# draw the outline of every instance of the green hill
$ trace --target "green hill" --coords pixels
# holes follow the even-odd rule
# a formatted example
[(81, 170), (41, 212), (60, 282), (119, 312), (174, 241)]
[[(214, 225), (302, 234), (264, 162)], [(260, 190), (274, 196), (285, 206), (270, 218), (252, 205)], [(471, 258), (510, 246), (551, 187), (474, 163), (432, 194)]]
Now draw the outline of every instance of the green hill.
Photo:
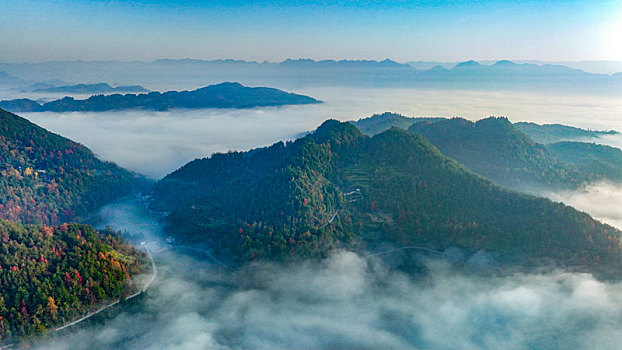
[(154, 209), (171, 212), (167, 219), (170, 232), (187, 241), (209, 243), (221, 254), (227, 255), (239, 263), (261, 258), (278, 259), (297, 257), (320, 256), (337, 247), (359, 249), (372, 248), (382, 241), (398, 246), (417, 245), (440, 250), (450, 247), (457, 247), (473, 252), (482, 249), (497, 253), (512, 261), (552, 260), (560, 264), (602, 272), (616, 271), (620, 266), (620, 232), (560, 203), (508, 191), (469, 171), (456, 162), (444, 156), (422, 136), (394, 128), (370, 138), (360, 133), (352, 124), (329, 120), (305, 138), (247, 152), (233, 152), (195, 160), (164, 178), (155, 186), (152, 205)]
[(57, 224), (79, 219), (94, 209), (117, 197), (128, 194), (135, 180), (135, 175), (111, 163), (101, 161), (86, 147), (48, 131), (14, 114), (0, 110), (0, 196), (0, 218), (26, 223)]
[(577, 141), (596, 138), (603, 135), (614, 135), (619, 133), (616, 131), (606, 131), (588, 130), (560, 124), (547, 124), (541, 125), (530, 122), (519, 122), (514, 124), (516, 128), (526, 134), (535, 141), (539, 143), (544, 144), (566, 141)]
[(622, 152), (619, 148), (592, 143), (564, 141), (546, 145), (553, 155), (562, 161), (572, 165), (584, 173), (590, 178), (596, 180), (603, 180), (622, 181)]
[(431, 123), (417, 123), (412, 125), (409, 130), (424, 136), (445, 155), (463, 164), (469, 169), (506, 187), (517, 190), (545, 188), (573, 188), (585, 181), (585, 176), (579, 171), (561, 162), (543, 145), (536, 143), (526, 135), (518, 130), (505, 118), (498, 118), (492, 117), (473, 122), (460, 118), (446, 119)]
[(190, 91), (151, 92), (143, 94), (127, 94), (95, 95), (83, 100), (77, 100), (71, 97), (67, 97), (42, 104), (26, 99), (0, 101), (0, 108), (8, 109), (14, 112), (34, 112), (49, 111), (56, 112), (79, 111), (90, 111), (95, 112), (126, 109), (167, 110), (173, 108), (244, 108), (321, 103), (319, 101), (307, 96), (289, 93), (274, 88), (260, 87), (245, 87), (238, 83), (221, 83)]
[(381, 114), (375, 114), (367, 118), (362, 118), (356, 121), (350, 122), (359, 129), (364, 134), (371, 136), (387, 130), (393, 127), (396, 127), (407, 130), (412, 124), (420, 122), (432, 122), (444, 119), (445, 118), (412, 117), (408, 117), (395, 113), (386, 112)]
[(98, 94), (116, 92), (121, 93), (134, 92), (132, 93), (146, 92), (150, 91), (139, 85), (113, 87), (105, 83), (97, 83), (95, 84), (80, 84), (68, 86), (60, 86), (34, 89), (33, 92), (44, 93), (58, 93), (81, 94)]
[(130, 275), (140, 271), (144, 258), (132, 248), (122, 243), (116, 235), (98, 233), (90, 226), (75, 224), (64, 224), (56, 227), (25, 225), (0, 220), (0, 344), (30, 335), (44, 332), (49, 328), (58, 326), (83, 314), (102, 304), (128, 294), (131, 290)]

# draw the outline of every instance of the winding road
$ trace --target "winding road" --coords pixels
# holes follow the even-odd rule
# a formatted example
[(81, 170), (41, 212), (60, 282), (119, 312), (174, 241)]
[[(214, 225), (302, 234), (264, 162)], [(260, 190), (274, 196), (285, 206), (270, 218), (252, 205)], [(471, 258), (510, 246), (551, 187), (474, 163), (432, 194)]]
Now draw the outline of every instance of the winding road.
[(447, 253), (419, 246), (404, 246), (406, 247), (401, 247), (387, 250), (367, 255), (366, 258), (369, 258), (375, 256), (383, 255), (402, 250), (420, 250), (430, 252), (437, 254), (446, 256), (455, 257), (454, 255), (448, 254)]
[[(141, 289), (141, 290), (135, 293), (128, 296), (123, 300), (129, 300), (138, 296), (144, 293), (152, 284), (156, 279), (158, 275), (157, 265), (156, 265), (151, 253), (146, 244), (141, 243), (145, 250), (148, 258), (149, 258), (152, 266), (152, 273), (149, 279)], [(121, 299), (118, 299), (100, 308), (95, 311), (89, 313), (80, 318), (51, 330), (55, 332), (71, 327), (84, 321), (98, 314), (103, 311), (120, 303)], [(15, 347), (17, 343), (10, 343), (12, 344), (0, 345), (0, 350), (9, 349)]]
[[(138, 296), (147, 291), (147, 290), (156, 279), (158, 274), (157, 266), (154, 261), (150, 251), (145, 243), (140, 243), (144, 248), (151, 263), (152, 267), (152, 273), (150, 278), (141, 289), (141, 290), (135, 293), (128, 296), (123, 300), (129, 300)], [(117, 298), (117, 300), (100, 308), (97, 310), (87, 314), (80, 318), (64, 325), (53, 329), (53, 331), (59, 331), (68, 328), (84, 321), (113, 306), (117, 305), (122, 300)]]

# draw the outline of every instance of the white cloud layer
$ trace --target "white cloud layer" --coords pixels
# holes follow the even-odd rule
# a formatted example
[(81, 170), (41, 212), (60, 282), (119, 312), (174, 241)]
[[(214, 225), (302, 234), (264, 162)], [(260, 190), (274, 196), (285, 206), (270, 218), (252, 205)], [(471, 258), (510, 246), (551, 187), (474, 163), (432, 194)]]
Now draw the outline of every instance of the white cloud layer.
[[(237, 110), (228, 109), (176, 110), (166, 112), (128, 111), (93, 113), (24, 113), (24, 117), (46, 128), (84, 144), (104, 159), (114, 161), (120, 165), (156, 178), (161, 177), (196, 157), (205, 157), (215, 152), (225, 152), (229, 150), (243, 150), (294, 138), (301, 132), (314, 129), (326, 119), (353, 120), (388, 111), (396, 112), (411, 116), (461, 116), (471, 119), (478, 119), (493, 115), (505, 115), (513, 121), (533, 121), (541, 123), (561, 122), (581, 127), (622, 130), (622, 122), (618, 119), (622, 111), (622, 102), (615, 98), (590, 96), (571, 96), (537, 95), (515, 92), (459, 91), (399, 89), (329, 88), (317, 88), (295, 91), (323, 100), (325, 104), (315, 105)], [(617, 138), (607, 142), (622, 142)]]
[[(35, 349), (290, 349), (294, 348), (325, 349), (352, 348), (367, 349), (618, 349), (622, 339), (622, 289), (621, 283), (598, 281), (592, 275), (560, 272), (487, 276), (457, 269), (442, 261), (428, 261), (428, 275), (417, 279), (351, 252), (338, 252), (323, 261), (288, 265), (258, 264), (234, 273), (219, 270), (202, 259), (169, 251), (159, 254), (160, 278), (143, 298), (87, 325), (81, 325), (34, 346)], [(328, 118), (350, 120), (389, 110), (409, 115), (459, 115), (477, 119), (491, 115), (507, 115), (513, 121), (527, 120), (542, 123), (557, 122), (590, 128), (622, 130), (622, 123), (616, 119), (622, 109), (620, 102), (611, 99), (544, 96), (510, 93), (376, 89), (324, 89), (301, 91), (328, 102), (323, 105), (245, 110), (207, 110), (156, 112), (76, 113), (31, 113), (26, 118), (87, 145), (103, 158), (157, 178), (194, 158), (232, 149), (246, 149), (293, 137), (303, 131), (312, 129)], [(622, 229), (622, 188), (611, 184), (595, 184), (580, 192), (549, 194), (552, 198), (564, 201)], [(123, 205), (104, 209), (104, 215), (117, 228), (158, 236), (160, 228), (154, 221), (144, 221), (143, 214)]]
[(553, 200), (562, 202), (577, 209), (588, 213), (598, 220), (611, 225), (622, 230), (622, 185), (606, 182), (590, 184), (576, 191), (570, 191), (545, 194)]
[(219, 272), (204, 262), (173, 254), (159, 257), (164, 270), (155, 288), (150, 291), (139, 307), (134, 306), (103, 323), (75, 329), (35, 348), (60, 350), (69, 349), (334, 349), (344, 348), (371, 349), (618, 349), (622, 336), (622, 284), (597, 281), (591, 275), (559, 272), (544, 274), (518, 274), (502, 277), (460, 273), (442, 261), (431, 261), (429, 275), (417, 280), (402, 273), (388, 270), (381, 262), (368, 260), (352, 252), (342, 251), (321, 262), (308, 262), (285, 266), (267, 264), (255, 265), (233, 274)]

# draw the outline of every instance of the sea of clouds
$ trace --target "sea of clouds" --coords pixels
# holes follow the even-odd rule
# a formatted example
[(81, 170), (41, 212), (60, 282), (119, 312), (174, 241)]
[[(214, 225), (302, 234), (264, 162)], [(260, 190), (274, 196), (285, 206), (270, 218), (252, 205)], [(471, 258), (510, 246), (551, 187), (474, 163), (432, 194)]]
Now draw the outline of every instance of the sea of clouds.
[(504, 276), (485, 276), (475, 273), (467, 274), (441, 260), (429, 260), (427, 276), (416, 278), (387, 268), (381, 261), (368, 259), (352, 252), (341, 251), (320, 262), (303, 262), (285, 266), (267, 263), (252, 265), (234, 273), (224, 272), (203, 260), (170, 252), (161, 254), (158, 259), (161, 271), (157, 283), (140, 302), (140, 307), (120, 312), (104, 322), (80, 326), (33, 347), (40, 349), (313, 349), (618, 349), (622, 336), (622, 284), (598, 281), (590, 275), (559, 271), (542, 274), (516, 274)]
[[(437, 256), (404, 254), (398, 251), (387, 256), (371, 256), (362, 252), (338, 251), (325, 259), (287, 264), (261, 262), (233, 271), (214, 264), (201, 253), (178, 249), (164, 249), (162, 223), (135, 199), (109, 204), (101, 210), (101, 226), (107, 225), (139, 236), (152, 248), (158, 267), (158, 278), (145, 295), (104, 315), (37, 342), (32, 348), (55, 350), (88, 349), (378, 349), (618, 349), (622, 338), (622, 282), (596, 280), (591, 274), (552, 270), (537, 272), (494, 273), (467, 263), (470, 259), (455, 260)], [(620, 188), (610, 184), (597, 184), (581, 193), (558, 194), (559, 198), (613, 224), (622, 221), (618, 210)], [(425, 266), (425, 274), (413, 275), (394, 269), (395, 260), (414, 258)]]
[[(247, 109), (215, 109), (156, 111), (122, 111), (90, 113), (77, 112), (63, 113), (22, 113), (23, 116), (39, 125), (84, 144), (105, 160), (113, 161), (124, 167), (158, 179), (195, 158), (208, 156), (215, 152), (226, 152), (230, 150), (243, 150), (296, 138), (301, 132), (313, 130), (327, 119), (332, 118), (344, 121), (368, 117), (375, 113), (390, 111), (410, 116), (460, 116), (474, 120), (494, 115), (507, 117), (512, 121), (532, 121), (540, 123), (561, 123), (593, 129), (622, 129), (622, 122), (618, 119), (622, 111), (622, 100), (610, 97), (533, 94), (515, 92), (356, 88), (316, 88), (296, 91), (322, 100), (323, 104)], [(606, 142), (622, 144), (622, 138), (612, 136)]]
[[(379, 258), (347, 251), (338, 251), (322, 261), (309, 261), (286, 265), (267, 263), (254, 264), (237, 271), (222, 269), (200, 254), (168, 249), (155, 254), (159, 269), (158, 279), (144, 296), (99, 318), (41, 340), (32, 348), (57, 350), (72, 349), (471, 349), (618, 349), (622, 339), (622, 283), (599, 281), (589, 274), (572, 273), (560, 270), (535, 273), (514, 273), (498, 275), (457, 266), (441, 258), (419, 256), (428, 273), (416, 277), (396, 270)], [(234, 149), (243, 150), (295, 137), (302, 132), (313, 129), (326, 119), (353, 120), (389, 110), (412, 116), (462, 116), (476, 120), (491, 115), (506, 115), (513, 121), (557, 122), (588, 128), (622, 130), (622, 122), (616, 120), (622, 110), (620, 100), (596, 97), (546, 96), (499, 92), (390, 89), (333, 89), (298, 91), (326, 101), (320, 105), (238, 110), (176, 110), (165, 112), (130, 111), (99, 113), (32, 113), (24, 115), (31, 121), (85, 144), (103, 158), (155, 178), (162, 176), (194, 158)], [(544, 194), (551, 198), (573, 206), (622, 229), (622, 188), (616, 184), (600, 183), (588, 186), (578, 191)], [(119, 202), (102, 209), (103, 222), (117, 229), (141, 233), (148, 242), (162, 241), (161, 225), (135, 202)], [(603, 143), (622, 144), (617, 136), (610, 136)]]

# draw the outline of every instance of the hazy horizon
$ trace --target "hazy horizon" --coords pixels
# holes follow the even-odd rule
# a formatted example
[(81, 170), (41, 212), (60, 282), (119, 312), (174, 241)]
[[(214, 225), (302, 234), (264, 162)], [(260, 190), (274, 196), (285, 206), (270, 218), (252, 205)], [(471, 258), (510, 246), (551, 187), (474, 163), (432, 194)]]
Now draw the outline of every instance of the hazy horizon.
[(279, 61), (286, 57), (381, 59), (391, 57), (396, 60), (458, 61), (490, 59), (581, 60), (622, 60), (622, 49), (618, 43), (621, 32), (622, 3), (612, 0), (602, 0), (586, 2), (550, 1), (545, 3), (533, 0), (520, 2), (491, 0), (479, 1), (340, 1), (336, 2), (303, 0), (275, 2), (260, 0), (253, 1), (223, 0), (206, 2), (150, 0), (146, 1), (128, 0), (104, 2), (26, 0), (22, 1), (0, 1), (0, 9), (3, 19), (0, 23), (0, 49), (3, 53), (3, 62), (31, 62), (45, 60), (151, 60), (161, 57), (179, 58), (196, 57), (207, 59), (230, 57), (258, 61)]
[[(289, 140), (304, 132), (313, 130), (327, 119), (354, 120), (389, 111), (410, 116), (459, 116), (474, 120), (492, 116), (507, 116), (512, 122), (527, 121), (542, 123), (561, 123), (590, 129), (622, 131), (622, 123), (617, 118), (622, 112), (622, 103), (617, 97), (573, 96), (505, 91), (436, 90), (373, 88), (308, 88), (295, 91), (325, 101), (321, 104), (245, 109), (175, 109), (163, 112), (134, 110), (101, 112), (49, 112), (19, 113), (24, 117), (47, 129), (84, 144), (105, 160), (113, 161), (122, 166), (158, 179), (194, 158), (209, 157), (213, 152), (241, 151), (269, 145), (280, 140)], [(617, 135), (610, 139), (603, 138), (601, 142), (618, 146), (622, 142)]]

